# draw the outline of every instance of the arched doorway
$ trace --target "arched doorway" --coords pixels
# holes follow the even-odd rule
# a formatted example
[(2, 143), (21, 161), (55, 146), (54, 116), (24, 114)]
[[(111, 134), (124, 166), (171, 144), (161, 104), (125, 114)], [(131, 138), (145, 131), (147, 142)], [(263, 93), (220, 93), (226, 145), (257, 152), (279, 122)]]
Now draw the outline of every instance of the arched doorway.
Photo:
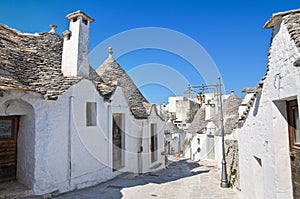
[(0, 182), (3, 182), (11, 180), (17, 180), (21, 183), (25, 185), (29, 188), (33, 188), (34, 176), (34, 147), (35, 127), (35, 123), (34, 110), (31, 104), (22, 100), (17, 99), (13, 99), (5, 102), (0, 105), (0, 174)]

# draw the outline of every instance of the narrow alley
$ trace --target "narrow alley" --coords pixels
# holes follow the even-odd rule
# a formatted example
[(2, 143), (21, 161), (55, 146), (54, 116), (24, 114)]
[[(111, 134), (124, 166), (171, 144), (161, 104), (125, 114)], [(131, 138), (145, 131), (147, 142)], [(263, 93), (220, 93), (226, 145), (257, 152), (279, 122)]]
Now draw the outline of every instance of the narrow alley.
[[(70, 198), (74, 199), (89, 198), (111, 198), (115, 199), (120, 198), (144, 198), (142, 199), (151, 198), (187, 198), (208, 199), (212, 198), (229, 199), (233, 199), (238, 198), (237, 194), (232, 188), (224, 189), (220, 188), (219, 184), (220, 182), (220, 171), (216, 166), (216, 162), (208, 161), (194, 162), (189, 160), (172, 158), (169, 161), (169, 168), (161, 170), (157, 172), (150, 173), (140, 176), (135, 176), (130, 173), (123, 174), (110, 181), (88, 188), (71, 192), (54, 197), (60, 199), (65, 199)], [(36, 199), (40, 197), (29, 197), (28, 199)]]

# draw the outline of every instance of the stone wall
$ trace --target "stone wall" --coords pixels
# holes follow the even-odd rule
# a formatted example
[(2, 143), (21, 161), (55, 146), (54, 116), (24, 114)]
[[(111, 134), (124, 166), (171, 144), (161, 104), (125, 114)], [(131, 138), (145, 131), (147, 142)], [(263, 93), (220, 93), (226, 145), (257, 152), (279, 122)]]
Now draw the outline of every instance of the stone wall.
[(240, 180), (239, 163), (239, 159), (238, 152), (239, 154), (238, 145), (238, 141), (236, 140), (225, 140), (225, 149), (226, 165), (228, 177), (229, 182), (231, 187), (235, 187), (236, 189), (240, 190)]

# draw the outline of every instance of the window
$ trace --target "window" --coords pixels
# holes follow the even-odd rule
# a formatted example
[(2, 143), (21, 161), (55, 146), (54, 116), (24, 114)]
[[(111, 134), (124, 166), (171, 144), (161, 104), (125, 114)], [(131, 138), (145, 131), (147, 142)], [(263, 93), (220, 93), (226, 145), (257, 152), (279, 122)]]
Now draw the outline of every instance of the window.
[(170, 134), (170, 130), (164, 130), (164, 132), (165, 136), (169, 136)]
[(287, 104), (288, 119), (289, 127), (290, 139), (290, 143), (291, 147), (300, 147), (300, 125), (299, 114), (298, 109), (297, 100), (291, 100), (293, 101), (288, 101)]
[(97, 124), (97, 106), (96, 102), (87, 102), (86, 105), (86, 126), (96, 126)]
[(156, 161), (157, 161), (157, 147), (158, 149), (157, 142), (157, 125), (153, 123), (151, 123), (151, 148), (150, 146), (151, 152), (151, 161), (152, 163)]

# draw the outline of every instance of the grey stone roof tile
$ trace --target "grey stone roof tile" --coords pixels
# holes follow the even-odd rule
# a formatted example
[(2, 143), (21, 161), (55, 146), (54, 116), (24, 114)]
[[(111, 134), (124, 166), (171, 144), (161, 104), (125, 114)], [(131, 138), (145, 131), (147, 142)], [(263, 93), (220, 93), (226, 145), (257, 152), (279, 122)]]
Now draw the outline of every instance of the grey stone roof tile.
[[(84, 77), (64, 77), (61, 71), (61, 64), (63, 40), (55, 33), (43, 33), (31, 35), (29, 34), (22, 34), (15, 30), (9, 28), (3, 25), (0, 25), (0, 89), (5, 90), (19, 89), (28, 90), (42, 94), (46, 100), (55, 100), (71, 86), (81, 81)], [(90, 67), (90, 75), (89, 79), (94, 82), (100, 94), (105, 96), (110, 94), (114, 89), (111, 85), (106, 85), (95, 71), (95, 70)]]
[(174, 124), (170, 121), (169, 121), (165, 123), (164, 130), (170, 131), (168, 132), (175, 134), (173, 133), (178, 133), (179, 132), (179, 128)]
[[(239, 120), (239, 115), (238, 110), (242, 100), (236, 96), (234, 92), (232, 92), (227, 99), (223, 101), (223, 106), (224, 128), (224, 133), (226, 134), (230, 134), (234, 128), (236, 128), (238, 120)], [(201, 107), (197, 112), (188, 130), (188, 133), (193, 133), (191, 134), (199, 133), (203, 133), (209, 121), (205, 119), (205, 107)], [(216, 131), (216, 135), (221, 135), (220, 122), (219, 118), (218, 111), (214, 111), (216, 112), (211, 112), (211, 117), (210, 121), (212, 121), (217, 127)], [(218, 108), (216, 104), (215, 108)]]
[(208, 122), (209, 121), (205, 121), (205, 107), (200, 107), (202, 108), (198, 109), (197, 113), (196, 113), (192, 122), (189, 128), (188, 129), (188, 133), (194, 134), (199, 133), (203, 133), (204, 129), (206, 126)]
[(152, 104), (149, 103), (141, 93), (132, 80), (128, 75), (112, 56), (109, 56), (96, 71), (105, 83), (112, 86), (118, 86), (122, 87), (126, 99), (132, 113), (135, 117), (140, 119), (143, 118), (147, 118), (150, 114)]
[[(49, 33), (32, 34), (22, 34), (17, 31), (0, 24), (0, 90), (10, 90), (15, 89), (28, 90), (42, 94), (46, 100), (55, 100), (63, 93), (73, 85), (81, 81), (84, 77), (64, 77), (61, 71), (61, 65), (63, 41), (60, 36), (53, 32)], [(110, 56), (102, 65), (98, 70), (99, 74), (91, 67), (89, 69), (89, 78), (95, 85), (100, 94), (106, 98), (110, 98), (118, 85), (122, 87), (131, 111), (136, 118), (147, 118), (150, 114), (152, 106), (143, 96), (130, 78), (117, 62)]]
[(292, 13), (283, 17), (283, 20), (286, 25), (290, 35), (295, 44), (298, 48), (299, 50), (300, 46), (300, 13)]
[(62, 93), (74, 84), (79, 82), (82, 78), (80, 77), (64, 77), (60, 70), (61, 65), (62, 41), (58, 35), (54, 33), (43, 33), (36, 35), (27, 35), (21, 34), (16, 31), (2, 25), (0, 25), (0, 72), (0, 84), (9, 88), (21, 88), (25, 90), (30, 90), (42, 94), (46, 100), (47, 99), (55, 100)]

